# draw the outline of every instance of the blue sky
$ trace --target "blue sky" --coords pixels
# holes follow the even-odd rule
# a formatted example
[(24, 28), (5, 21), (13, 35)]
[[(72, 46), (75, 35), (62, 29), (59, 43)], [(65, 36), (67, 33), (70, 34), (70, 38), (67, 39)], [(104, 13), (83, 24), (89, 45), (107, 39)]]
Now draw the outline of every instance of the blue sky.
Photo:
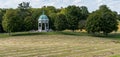
[(0, 8), (15, 8), (19, 5), (18, 4), (24, 1), (32, 3), (30, 5), (34, 8), (39, 8), (45, 5), (50, 6), (55, 6), (57, 8), (63, 7), (67, 7), (69, 5), (86, 6), (87, 6), (89, 11), (90, 11), (90, 12), (95, 10), (99, 8), (100, 5), (104, 4), (108, 6), (108, 7), (114, 11), (118, 11), (116, 12), (120, 13), (120, 0), (0, 0), (0, 5), (1, 3)]

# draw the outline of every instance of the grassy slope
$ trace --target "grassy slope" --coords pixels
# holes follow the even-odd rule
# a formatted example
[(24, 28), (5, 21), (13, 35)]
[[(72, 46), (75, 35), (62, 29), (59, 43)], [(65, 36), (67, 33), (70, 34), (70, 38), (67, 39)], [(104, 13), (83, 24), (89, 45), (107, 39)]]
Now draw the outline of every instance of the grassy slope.
[(96, 37), (88, 36), (90, 35), (86, 33), (70, 32), (57, 32), (41, 33), (32, 33), (24, 32), (22, 33), (12, 33), (12, 36), (7, 36), (9, 35), (5, 34), (0, 35), (0, 57), (39, 57), (37, 56), (42, 57), (107, 57), (116, 55), (120, 54), (120, 40), (117, 40), (120, 38), (120, 34), (119, 33), (113, 34), (109, 35), (111, 36), (105, 37)]

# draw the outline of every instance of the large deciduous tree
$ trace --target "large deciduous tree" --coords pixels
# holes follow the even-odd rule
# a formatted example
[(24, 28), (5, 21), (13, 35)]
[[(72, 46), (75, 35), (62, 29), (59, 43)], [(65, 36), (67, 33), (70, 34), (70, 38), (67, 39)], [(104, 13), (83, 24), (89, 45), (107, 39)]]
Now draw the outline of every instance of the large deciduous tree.
[(81, 20), (86, 20), (89, 14), (89, 12), (86, 6), (82, 6), (80, 7), (81, 9)]
[(72, 5), (73, 6), (69, 6), (61, 11), (61, 13), (65, 15), (67, 20), (67, 25), (68, 27), (67, 28), (73, 31), (77, 29), (78, 29), (78, 23), (80, 19), (81, 15), (81, 11), (80, 7)]
[(25, 27), (25, 31), (29, 31), (34, 29), (34, 23), (35, 25), (34, 20), (34, 18), (33, 20), (31, 16), (27, 16), (24, 20)]
[(67, 23), (66, 24), (67, 20), (66, 22), (66, 16), (62, 14), (57, 14), (57, 16), (54, 23), (55, 27), (55, 28), (57, 31), (61, 31), (66, 29)]
[(19, 17), (18, 11), (13, 9), (8, 9), (10, 10), (7, 10), (3, 18), (4, 18), (2, 22), (2, 25), (5, 31), (10, 33), (11, 32), (16, 32), (21, 30), (21, 25), (22, 27), (21, 23), (22, 21)]
[[(27, 28), (29, 27), (32, 25), (34, 26), (31, 22), (31, 24), (29, 22), (29, 26), (28, 23), (27, 21), (31, 20), (33, 16), (32, 15), (32, 8), (30, 7), (30, 3), (28, 2), (23, 2), (18, 5), (18, 9), (17, 9), (19, 12), (19, 17), (22, 21), (22, 23), (20, 23), (24, 26), (22, 26), (20, 31), (27, 31), (25, 30), (29, 31), (28, 30), (33, 30), (30, 28), (29, 29)], [(29, 16), (30, 19), (28, 19)], [(35, 22), (33, 21), (32, 21), (33, 23)], [(28, 25), (28, 27), (27, 27), (26, 25)], [(26, 20), (26, 19), (27, 19), (28, 20)]]
[(118, 14), (117, 17), (118, 20), (120, 20), (120, 14)]
[(2, 24), (4, 13), (5, 15), (6, 9), (0, 9), (0, 32), (4, 32)]
[(78, 24), (78, 28), (82, 31), (82, 29), (85, 29), (86, 21), (88, 17), (89, 13), (89, 12), (86, 6), (82, 6), (80, 7), (81, 9), (81, 17)]
[(90, 15), (87, 20), (86, 29), (88, 33), (94, 33), (92, 34), (99, 33), (104, 33), (102, 34), (106, 35), (111, 32), (113, 31), (117, 31), (118, 27), (117, 28), (118, 24), (116, 16), (116, 14), (112, 11), (105, 5), (101, 5), (103, 6), (100, 6), (99, 10), (96, 11), (91, 14)]
[(52, 13), (50, 14), (49, 15), (49, 23), (50, 29), (55, 30), (55, 24), (54, 26), (55, 20), (57, 17), (57, 13)]

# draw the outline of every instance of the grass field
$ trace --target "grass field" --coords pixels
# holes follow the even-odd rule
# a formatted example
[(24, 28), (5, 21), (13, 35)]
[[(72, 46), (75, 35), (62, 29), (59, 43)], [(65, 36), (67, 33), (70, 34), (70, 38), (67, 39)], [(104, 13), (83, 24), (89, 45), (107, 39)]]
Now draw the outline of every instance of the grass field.
[(111, 36), (105, 37), (96, 37), (90, 36), (86, 33), (70, 32), (51, 32), (47, 33), (13, 33), (12, 36), (6, 36), (9, 34), (0, 34), (0, 57), (120, 57), (120, 35), (119, 33), (113, 34), (109, 35)]

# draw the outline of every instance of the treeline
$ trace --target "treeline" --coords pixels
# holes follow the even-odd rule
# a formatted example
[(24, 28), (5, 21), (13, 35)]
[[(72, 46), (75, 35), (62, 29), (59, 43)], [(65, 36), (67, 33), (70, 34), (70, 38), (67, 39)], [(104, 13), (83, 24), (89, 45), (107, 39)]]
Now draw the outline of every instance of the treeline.
[(60, 31), (68, 29), (73, 31), (76, 30), (80, 29), (82, 32), (82, 29), (87, 29), (85, 30), (89, 32), (90, 33), (100, 33), (102, 32), (106, 34), (111, 32), (115, 30), (116, 31), (118, 27), (117, 28), (118, 22), (116, 21), (120, 19), (120, 14), (119, 16), (117, 12), (112, 11), (105, 5), (100, 6), (98, 10), (94, 11), (91, 13), (89, 12), (87, 7), (85, 6), (81, 6), (81, 7), (73, 5), (71, 5), (67, 7), (58, 9), (53, 6), (45, 6), (41, 8), (32, 8), (28, 2), (23, 2), (18, 5), (18, 8), (14, 9), (0, 9), (0, 32), (17, 32), (24, 31), (37, 30), (38, 28), (38, 19), (41, 14), (42, 14), (42, 13), (44, 9), (45, 14), (49, 17), (50, 23), (50, 29), (57, 31)]

